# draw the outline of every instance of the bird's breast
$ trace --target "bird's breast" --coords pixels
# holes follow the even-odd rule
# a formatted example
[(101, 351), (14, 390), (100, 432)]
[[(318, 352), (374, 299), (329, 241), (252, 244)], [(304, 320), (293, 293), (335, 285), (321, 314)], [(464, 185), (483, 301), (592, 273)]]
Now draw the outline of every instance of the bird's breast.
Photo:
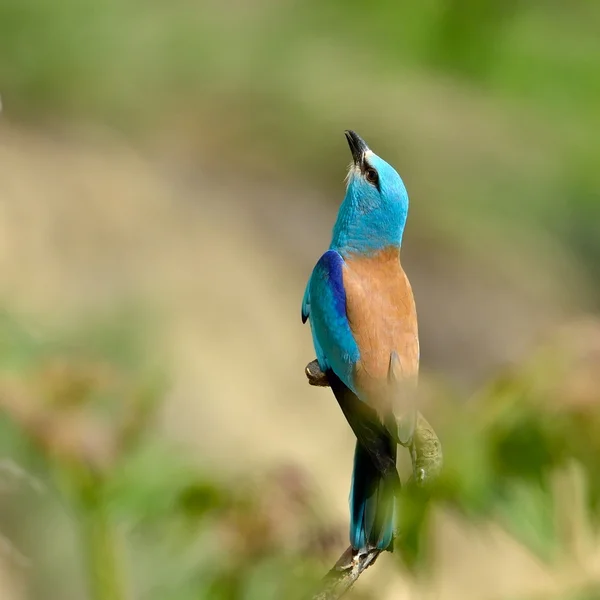
[(400, 263), (399, 250), (395, 248), (384, 250), (372, 256), (352, 256), (345, 259), (344, 280), (347, 299), (347, 314), (349, 323), (360, 352), (360, 360), (355, 369), (354, 379), (357, 388), (370, 397), (378, 396), (388, 377), (391, 353), (395, 350), (400, 360), (401, 375), (409, 379), (418, 375), (419, 353), (418, 328), (415, 304), (410, 283)]

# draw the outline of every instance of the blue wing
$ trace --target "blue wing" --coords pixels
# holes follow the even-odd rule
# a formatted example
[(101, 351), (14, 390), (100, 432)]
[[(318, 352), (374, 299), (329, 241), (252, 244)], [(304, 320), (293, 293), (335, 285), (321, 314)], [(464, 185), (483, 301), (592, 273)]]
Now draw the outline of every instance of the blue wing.
[(302, 318), (304, 323), (309, 316), (315, 349), (320, 368), (324, 371), (331, 369), (347, 387), (354, 391), (352, 372), (355, 364), (360, 359), (360, 353), (349, 324), (346, 312), (346, 294), (343, 282), (344, 260), (335, 250), (329, 250), (317, 262), (307, 286), (302, 305)]

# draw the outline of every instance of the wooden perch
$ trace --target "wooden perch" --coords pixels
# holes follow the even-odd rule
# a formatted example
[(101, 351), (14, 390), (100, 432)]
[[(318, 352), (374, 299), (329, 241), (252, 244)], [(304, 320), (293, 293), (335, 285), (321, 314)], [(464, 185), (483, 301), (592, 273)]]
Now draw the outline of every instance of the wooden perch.
[(358, 554), (350, 545), (327, 574), (324, 578), (320, 589), (312, 598), (312, 600), (333, 600), (339, 598), (349, 590), (362, 573), (365, 570), (374, 563), (380, 554), (381, 550), (374, 549), (366, 553)]

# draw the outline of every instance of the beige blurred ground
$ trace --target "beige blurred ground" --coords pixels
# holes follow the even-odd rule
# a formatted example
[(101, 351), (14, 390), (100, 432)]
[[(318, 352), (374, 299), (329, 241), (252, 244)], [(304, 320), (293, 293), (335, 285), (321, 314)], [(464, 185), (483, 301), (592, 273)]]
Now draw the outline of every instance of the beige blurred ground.
[[(198, 167), (194, 173), (176, 171), (166, 161), (141, 155), (117, 139), (95, 132), (72, 136), (26, 131), (4, 124), (0, 129), (0, 292), (18, 311), (49, 318), (101, 310), (128, 300), (141, 299), (163, 316), (164, 325), (153, 340), (174, 379), (163, 417), (164, 432), (193, 449), (202, 462), (233, 472), (249, 472), (286, 462), (297, 463), (313, 475), (332, 518), (345, 523), (353, 441), (350, 432), (328, 391), (308, 388), (302, 368), (313, 357), (309, 329), (300, 325), (300, 302), (309, 268), (327, 243), (335, 208), (315, 189), (282, 189), (263, 181), (214, 179)], [(426, 366), (440, 368), (468, 387), (501, 362), (515, 358), (544, 324), (553, 323), (562, 308), (548, 300), (537, 310), (538, 293), (548, 298), (555, 285), (552, 272), (538, 289), (517, 273), (512, 281), (463, 256), (459, 267), (453, 264), (452, 249), (431, 252), (420, 261), (416, 249), (427, 245), (427, 239), (415, 239), (408, 266), (419, 302), (421, 320), (427, 322), (423, 344)], [(398, 577), (389, 582), (388, 598), (482, 598), (483, 589), (497, 597), (558, 589), (567, 575), (544, 568), (532, 555), (495, 526), (475, 528), (450, 514), (439, 514), (435, 534), (440, 570), (426, 590), (409, 589)], [(1, 600), (23, 599), (9, 569), (0, 568)], [(373, 582), (374, 569), (359, 582), (364, 587)], [(383, 559), (376, 576), (384, 578)]]

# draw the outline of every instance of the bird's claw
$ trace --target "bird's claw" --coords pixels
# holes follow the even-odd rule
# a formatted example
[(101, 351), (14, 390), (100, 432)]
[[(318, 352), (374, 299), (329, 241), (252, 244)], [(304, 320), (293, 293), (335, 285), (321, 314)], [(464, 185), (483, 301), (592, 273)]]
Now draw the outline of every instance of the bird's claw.
[(316, 359), (307, 364), (305, 369), (305, 373), (308, 379), (309, 384), (313, 386), (322, 387), (329, 387), (329, 383), (326, 375), (321, 369)]

